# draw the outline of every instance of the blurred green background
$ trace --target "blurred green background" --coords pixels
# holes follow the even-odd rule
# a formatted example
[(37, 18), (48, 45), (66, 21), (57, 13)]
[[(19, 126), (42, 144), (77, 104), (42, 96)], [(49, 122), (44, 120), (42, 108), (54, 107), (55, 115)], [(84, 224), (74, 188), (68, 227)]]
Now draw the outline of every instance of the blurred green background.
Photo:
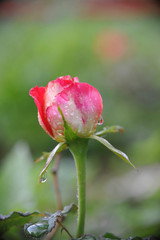
[[(65, 75), (78, 76), (81, 82), (87, 82), (97, 88), (102, 95), (104, 107), (103, 112), (104, 123), (96, 129), (101, 130), (103, 126), (120, 125), (126, 129), (124, 134), (111, 134), (106, 137), (113, 145), (126, 153), (138, 170), (134, 170), (98, 143), (90, 140), (88, 155), (87, 170), (87, 207), (86, 232), (101, 234), (108, 231), (123, 237), (134, 236), (160, 235), (160, 147), (159, 143), (160, 129), (160, 33), (159, 5), (152, 1), (144, 1), (144, 6), (131, 4), (131, 8), (127, 12), (124, 3), (117, 8), (116, 1), (96, 1), (1, 1), (0, 6), (0, 113), (0, 213), (5, 215), (14, 210), (26, 212), (39, 209), (41, 211), (56, 211), (56, 202), (50, 167), (47, 175), (48, 181), (37, 187), (37, 178), (45, 163), (45, 162), (34, 164), (33, 160), (40, 156), (43, 151), (51, 151), (56, 143), (43, 130), (39, 125), (37, 119), (37, 109), (29, 94), (29, 90), (36, 85), (44, 86), (50, 81)], [(58, 176), (64, 206), (76, 201), (76, 179), (74, 162), (69, 152), (65, 151), (61, 156), (62, 160)], [(26, 239), (22, 232), (13, 231), (6, 234), (5, 239)], [(73, 234), (76, 227), (76, 216), (72, 216), (64, 223)], [(58, 232), (56, 239), (67, 239), (65, 233)]]

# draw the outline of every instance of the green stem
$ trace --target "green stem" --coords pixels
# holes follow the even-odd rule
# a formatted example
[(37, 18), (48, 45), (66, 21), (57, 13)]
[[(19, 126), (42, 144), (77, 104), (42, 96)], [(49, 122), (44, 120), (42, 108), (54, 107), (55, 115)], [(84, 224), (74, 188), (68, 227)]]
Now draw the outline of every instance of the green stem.
[(73, 142), (69, 144), (69, 148), (74, 158), (76, 167), (77, 174), (77, 178), (78, 196), (78, 220), (77, 233), (77, 237), (84, 235), (85, 216), (86, 206), (86, 186), (85, 188), (86, 180), (86, 159), (88, 147), (88, 139), (79, 139), (81, 138), (77, 139)]

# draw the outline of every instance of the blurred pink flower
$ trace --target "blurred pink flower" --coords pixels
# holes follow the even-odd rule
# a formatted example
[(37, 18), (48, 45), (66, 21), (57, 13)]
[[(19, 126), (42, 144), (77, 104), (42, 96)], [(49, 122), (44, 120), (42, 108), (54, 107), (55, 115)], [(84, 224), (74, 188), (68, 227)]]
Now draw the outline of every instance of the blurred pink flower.
[(106, 58), (110, 59), (115, 60), (119, 59), (126, 55), (126, 54), (128, 50), (128, 39), (123, 33), (115, 32), (101, 32), (96, 40), (96, 51), (101, 58)]

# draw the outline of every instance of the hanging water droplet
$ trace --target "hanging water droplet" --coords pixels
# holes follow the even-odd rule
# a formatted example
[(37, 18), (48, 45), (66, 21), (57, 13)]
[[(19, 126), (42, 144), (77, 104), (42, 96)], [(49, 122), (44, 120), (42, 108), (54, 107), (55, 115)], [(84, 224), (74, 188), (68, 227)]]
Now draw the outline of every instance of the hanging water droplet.
[(98, 121), (98, 125), (102, 125), (103, 123), (103, 117), (101, 115)]
[(46, 175), (47, 171), (41, 176), (40, 181), (42, 183), (43, 183), (47, 181), (47, 179)]

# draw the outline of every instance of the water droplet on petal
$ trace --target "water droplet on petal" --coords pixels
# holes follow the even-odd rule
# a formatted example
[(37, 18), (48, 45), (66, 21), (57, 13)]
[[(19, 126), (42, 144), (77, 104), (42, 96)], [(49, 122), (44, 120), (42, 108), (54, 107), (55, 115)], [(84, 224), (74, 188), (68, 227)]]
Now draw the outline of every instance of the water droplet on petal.
[(102, 125), (103, 123), (103, 117), (101, 115), (98, 121), (98, 125)]
[(46, 182), (47, 180), (46, 173), (48, 172), (46, 172), (41, 176), (40, 181), (42, 183)]

